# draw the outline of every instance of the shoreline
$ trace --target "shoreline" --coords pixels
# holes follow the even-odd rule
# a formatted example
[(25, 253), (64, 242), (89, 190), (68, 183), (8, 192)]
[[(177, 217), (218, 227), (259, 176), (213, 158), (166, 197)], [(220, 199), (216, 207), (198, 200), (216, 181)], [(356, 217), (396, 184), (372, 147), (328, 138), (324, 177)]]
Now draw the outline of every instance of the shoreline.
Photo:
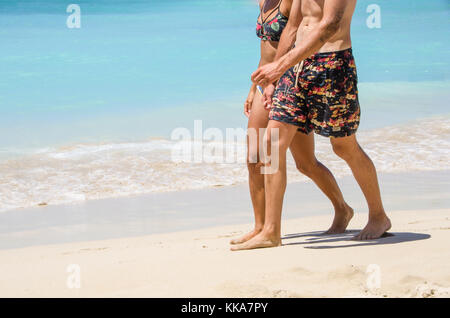
[[(134, 143), (91, 145), (79, 145), (57, 149), (49, 149), (20, 159), (0, 162), (0, 214), (17, 208), (44, 205), (50, 206), (108, 198), (123, 198), (146, 194), (180, 192), (192, 189), (204, 189), (247, 184), (247, 168), (245, 164), (246, 147), (244, 142), (229, 142), (222, 140), (206, 142), (201, 141), (201, 162), (196, 162), (191, 149), (181, 153), (177, 142), (172, 140), (155, 139), (142, 143)], [(448, 170), (448, 163), (450, 159), (450, 117), (437, 116), (384, 129), (361, 132), (358, 137), (359, 142), (374, 162), (379, 173), (404, 173), (422, 171)], [(317, 137), (316, 142), (316, 157), (331, 170), (336, 178), (351, 175), (351, 171), (333, 152), (327, 139)], [(288, 156), (288, 166), (287, 173), (290, 182), (308, 180), (296, 168), (291, 156)], [(236, 159), (232, 162), (225, 161), (230, 156)]]
[[(346, 233), (334, 235), (321, 235), (332, 222), (332, 206), (313, 183), (292, 183), (288, 185), (282, 223), (283, 247), (235, 252), (230, 251), (229, 241), (251, 229), (252, 215), (249, 197), (245, 186), (140, 196), (136, 198), (107, 199), (71, 205), (26, 209), (0, 215), (0, 297), (450, 297), (450, 276), (448, 271), (450, 227), (450, 171), (395, 174), (380, 174), (380, 182), (386, 209), (393, 224), (388, 236), (376, 240), (355, 242), (350, 239), (367, 223), (367, 210), (363, 196), (352, 177), (337, 179), (344, 195), (356, 212)], [(80, 288), (71, 288), (74, 276), (79, 274)]]
[[(90, 241), (203, 229), (218, 226), (248, 224), (250, 229), (253, 216), (247, 184), (235, 186), (173, 192), (146, 194), (137, 196), (95, 200), (79, 203), (18, 209), (0, 213), (0, 250), (40, 245), (57, 244), (81, 241)], [(426, 209), (431, 210), (450, 208), (450, 170), (442, 171), (399, 173), (379, 173), (382, 195), (386, 211)], [(331, 224), (333, 207), (326, 197), (311, 181), (289, 183), (286, 192), (283, 213), (283, 221), (300, 217), (319, 215), (327, 215)], [(357, 213), (367, 213), (367, 206), (363, 195), (352, 175), (337, 179), (346, 200)]]

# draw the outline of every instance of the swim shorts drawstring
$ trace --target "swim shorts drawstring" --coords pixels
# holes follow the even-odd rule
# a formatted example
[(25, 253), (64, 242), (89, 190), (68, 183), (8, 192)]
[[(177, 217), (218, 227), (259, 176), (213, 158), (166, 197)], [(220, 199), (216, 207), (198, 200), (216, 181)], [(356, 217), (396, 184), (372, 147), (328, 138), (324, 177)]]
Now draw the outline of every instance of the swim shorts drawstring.
[(299, 74), (302, 72), (304, 63), (304, 60), (302, 60), (302, 61), (294, 66), (293, 71), (296, 72), (297, 72), (296, 77), (295, 83), (294, 87), (297, 87), (298, 83)]

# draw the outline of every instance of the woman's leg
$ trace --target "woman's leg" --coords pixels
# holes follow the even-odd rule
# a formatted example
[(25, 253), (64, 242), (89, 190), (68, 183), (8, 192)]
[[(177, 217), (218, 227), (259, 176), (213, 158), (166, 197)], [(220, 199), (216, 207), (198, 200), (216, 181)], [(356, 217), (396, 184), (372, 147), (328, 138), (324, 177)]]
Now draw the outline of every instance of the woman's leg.
[(258, 91), (253, 101), (248, 123), (249, 137), (247, 137), (247, 148), (248, 152), (247, 159), (247, 163), (249, 175), (249, 186), (255, 221), (255, 226), (253, 230), (239, 238), (231, 240), (230, 244), (239, 244), (247, 241), (259, 233), (263, 229), (265, 217), (265, 200), (264, 179), (264, 175), (260, 173), (261, 165), (259, 155), (259, 144), (261, 128), (267, 128), (269, 111), (264, 108), (262, 101), (262, 97)]
[(353, 210), (345, 201), (337, 183), (333, 175), (315, 156), (314, 133), (306, 134), (299, 132), (297, 132), (290, 145), (290, 149), (299, 171), (307, 176), (315, 182), (315, 183), (330, 200), (334, 206), (335, 214), (333, 223), (326, 233), (330, 234), (341, 233), (345, 231), (349, 222), (353, 216)]
[[(270, 169), (270, 173), (265, 174), (265, 197), (266, 201), (265, 210), (266, 213), (264, 227), (262, 231), (251, 239), (241, 244), (233, 246), (230, 250), (234, 251), (259, 248), (281, 246), (281, 218), (284, 195), (286, 187), (286, 153), (296, 133), (297, 128), (293, 125), (272, 120), (269, 122), (267, 131), (265, 135), (264, 142), (267, 146), (268, 152), (265, 159), (265, 167)], [(272, 152), (273, 149), (278, 150), (276, 153)]]

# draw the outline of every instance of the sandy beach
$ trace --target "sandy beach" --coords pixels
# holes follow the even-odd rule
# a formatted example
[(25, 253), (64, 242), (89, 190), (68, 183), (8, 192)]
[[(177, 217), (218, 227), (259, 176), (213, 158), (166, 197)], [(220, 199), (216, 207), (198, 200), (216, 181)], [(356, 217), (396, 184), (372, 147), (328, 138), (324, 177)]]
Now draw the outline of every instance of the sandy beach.
[[(0, 83), (0, 298), (162, 297), (289, 298), (315, 297), (450, 298), (450, 82), (449, 1), (334, 1), (299, 1), (189, 1), (82, 1), (78, 4), (55, 0), (0, 1), (1, 72)], [(299, 140), (297, 161), (287, 152), (287, 187), (282, 205), (281, 247), (233, 252), (229, 242), (253, 229), (254, 214), (250, 196), (248, 159), (254, 159), (249, 142), (253, 133), (246, 128), (265, 128), (259, 90), (280, 81), (271, 107), (272, 119), (317, 132)], [(333, 222), (334, 206), (306, 174), (311, 175), (337, 206), (346, 207), (333, 183), (317, 169), (310, 153), (313, 134), (315, 155), (334, 175), (346, 202), (356, 212), (344, 234), (324, 234)], [(382, 211), (372, 166), (354, 142), (356, 128), (358, 143), (376, 167), (383, 207), (392, 223), (390, 231), (374, 241), (352, 240), (368, 223), (368, 200), (375, 216)], [(267, 193), (266, 230), (275, 223), (278, 237), (280, 203), (273, 188), (286, 184), (275, 180)], [(290, 133), (284, 128), (270, 138), (272, 146), (283, 144)], [(363, 237), (378, 237), (381, 231), (369, 230)], [(251, 193), (260, 193), (261, 182), (254, 182)], [(278, 153), (271, 147), (271, 167)], [(266, 157), (260, 142), (258, 160)], [(342, 137), (341, 142), (322, 136)]]
[[(374, 241), (356, 242), (349, 239), (365, 224), (367, 216), (361, 195), (350, 178), (338, 180), (345, 194), (357, 211), (347, 233), (339, 235), (321, 235), (332, 219), (326, 200), (322, 200), (315, 205), (311, 202), (318, 194), (311, 183), (290, 184), (283, 227), (283, 247), (239, 252), (229, 252), (229, 240), (251, 228), (250, 206), (243, 187), (208, 190), (207, 195), (202, 191), (164, 194), (170, 200), (190, 198), (190, 202), (178, 202), (179, 210), (204, 218), (202, 211), (193, 211), (200, 205), (213, 215), (211, 219), (185, 227), (198, 227), (192, 230), (140, 235), (153, 230), (145, 227), (145, 202), (160, 202), (159, 208), (168, 209), (162, 195), (120, 199), (135, 207), (133, 214), (117, 201), (101, 200), (81, 205), (48, 207), (13, 211), (27, 228), (25, 217), (32, 210), (36, 215), (43, 214), (49, 225), (33, 220), (35, 228), (20, 229), (10, 217), (10, 231), (6, 231), (7, 214), (2, 215), (0, 262), (0, 297), (450, 297), (450, 251), (448, 247), (450, 232), (449, 178), (447, 171), (380, 176), (393, 227), (388, 236)], [(51, 208), (64, 214), (64, 208), (82, 214), (83, 209), (94, 213), (89, 226), (75, 223), (73, 219), (67, 224), (51, 224), (45, 211)], [(118, 233), (123, 237), (115, 238), (113, 231), (121, 226), (127, 228), (132, 223), (122, 223), (128, 216), (134, 224), (134, 231)], [(298, 215), (299, 201), (304, 196), (312, 199), (303, 206), (317, 215)], [(95, 212), (101, 206), (108, 207), (110, 213), (109, 226)], [(232, 202), (231, 193), (238, 202), (231, 206), (233, 218), (221, 218), (219, 213), (226, 211), (227, 203)], [(79, 287), (70, 283), (77, 272)], [(136, 230), (139, 218), (142, 223), (141, 232)], [(100, 230), (97, 236), (90, 235), (96, 228)], [(123, 219), (116, 219), (122, 208)], [(89, 217), (84, 217), (84, 222), (89, 225)]]
[[(283, 246), (279, 248), (240, 252), (229, 252), (228, 247), (229, 238), (244, 233), (248, 226), (229, 226), (196, 231), (140, 237), (27, 248), (0, 251), (1, 264), (0, 297), (273, 297), (450, 297), (449, 249), (450, 209), (441, 210), (399, 211), (390, 214), (396, 227), (392, 232), (393, 236), (370, 242), (354, 242), (349, 239), (354, 232), (339, 235), (321, 236), (319, 231), (330, 219), (324, 216), (285, 221)], [(67, 281), (70, 275), (67, 270), (72, 263), (80, 267), (81, 288), (67, 288)], [(372, 288), (368, 280), (374, 269), (380, 273), (380, 288)], [(365, 215), (357, 215), (352, 227), (361, 227), (365, 220)]]

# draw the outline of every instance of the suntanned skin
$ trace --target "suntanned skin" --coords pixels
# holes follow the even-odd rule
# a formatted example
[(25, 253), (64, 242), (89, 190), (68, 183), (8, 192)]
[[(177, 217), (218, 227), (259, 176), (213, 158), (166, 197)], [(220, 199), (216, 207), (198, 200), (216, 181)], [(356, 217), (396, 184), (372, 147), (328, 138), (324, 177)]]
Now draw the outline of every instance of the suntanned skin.
[[(252, 75), (252, 81), (265, 87), (264, 102), (266, 107), (270, 107), (274, 87), (272, 83), (278, 80), (288, 69), (316, 52), (330, 52), (351, 48), (350, 27), (351, 21), (356, 4), (356, 0), (293, 0), (289, 21), (294, 25), (299, 25), (294, 37), (291, 29), (282, 35), (275, 61), (260, 67)], [(266, 202), (266, 211), (264, 227), (260, 233), (244, 243), (235, 246), (233, 250), (242, 250), (267, 247), (273, 247), (281, 245), (281, 217), (282, 205), (286, 184), (286, 153), (294, 138), (298, 134), (296, 126), (276, 121), (270, 120), (268, 126), (265, 139), (270, 150), (270, 138), (272, 129), (279, 129), (279, 168), (276, 173), (265, 175)], [(330, 138), (334, 152), (341, 158), (347, 162), (365, 197), (369, 208), (369, 220), (365, 228), (353, 238), (357, 240), (377, 239), (391, 228), (391, 223), (384, 210), (381, 198), (375, 167), (371, 160), (359, 145), (354, 134), (348, 137), (336, 138)], [(336, 214), (334, 222), (348, 224), (345, 216)], [(294, 40), (296, 48), (290, 49)]]
[[(329, 229), (326, 233), (340, 233), (344, 231), (353, 215), (353, 211), (350, 206), (346, 203), (334, 177), (330, 171), (321, 163), (315, 158), (314, 139), (313, 133), (307, 135), (300, 133), (296, 133), (290, 145), (290, 149), (299, 171), (311, 178), (330, 200), (334, 206), (335, 214), (335, 219)], [(240, 237), (232, 240), (230, 244), (240, 244), (249, 240), (258, 234), (263, 230), (265, 222), (266, 197), (264, 177), (260, 170), (262, 164), (257, 160), (247, 160), (249, 175), (249, 186), (253, 206), (255, 221), (254, 229)], [(269, 112), (264, 106), (262, 97), (260, 93), (256, 91), (256, 85), (254, 82), (244, 105), (244, 113), (249, 117), (248, 128), (254, 128), (259, 136), (259, 128), (267, 128)], [(261, 56), (259, 66), (267, 65), (275, 60), (279, 42), (267, 41), (261, 41)], [(269, 0), (263, 8), (263, 18), (271, 19), (277, 12), (269, 16), (264, 15), (265, 11), (269, 12), (278, 5), (278, 0)], [(280, 10), (285, 16), (289, 16), (292, 4), (292, 0), (283, 0), (281, 4)], [(293, 23), (289, 21), (283, 32), (283, 36), (286, 31), (295, 37), (297, 30), (298, 24)], [(248, 159), (258, 158), (259, 150), (257, 146), (253, 149), (248, 149)], [(261, 0), (260, 7), (265, 3)]]

